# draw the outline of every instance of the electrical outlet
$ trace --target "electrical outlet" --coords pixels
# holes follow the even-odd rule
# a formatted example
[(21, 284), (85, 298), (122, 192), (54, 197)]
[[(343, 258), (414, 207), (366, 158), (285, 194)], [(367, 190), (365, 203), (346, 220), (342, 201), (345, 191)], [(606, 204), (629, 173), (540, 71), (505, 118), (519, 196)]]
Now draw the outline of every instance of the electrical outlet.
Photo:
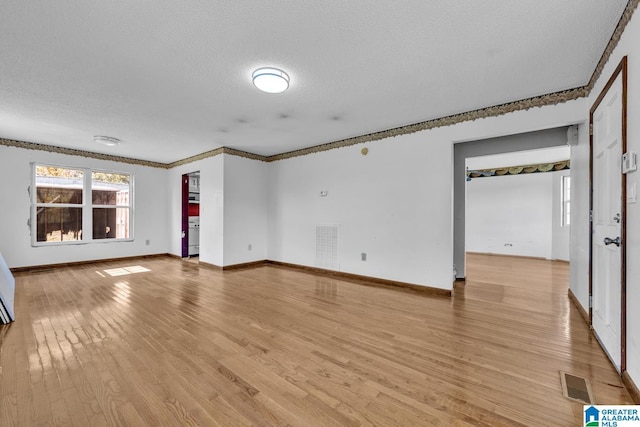
[(366, 261), (367, 259), (367, 253), (361, 253), (361, 261)]
[(511, 247), (514, 246), (510, 243), (505, 243), (504, 246), (507, 247)]
[(320, 191), (320, 196), (323, 197), (327, 197), (328, 193), (328, 191), (324, 190), (322, 191)]
[(150, 245), (150, 240), (147, 239), (145, 242), (145, 245), (148, 246)]
[(251, 251), (252, 249), (252, 245), (250, 244), (248, 244), (248, 251)]

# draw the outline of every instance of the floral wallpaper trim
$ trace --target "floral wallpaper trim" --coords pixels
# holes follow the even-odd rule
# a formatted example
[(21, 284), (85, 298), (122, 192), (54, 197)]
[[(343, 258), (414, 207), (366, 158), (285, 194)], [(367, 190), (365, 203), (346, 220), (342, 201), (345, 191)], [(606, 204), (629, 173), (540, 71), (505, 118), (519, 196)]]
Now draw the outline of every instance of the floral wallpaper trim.
[(160, 168), (167, 168), (167, 164), (145, 160), (130, 158), (99, 153), (69, 148), (29, 142), (0, 138), (0, 145), (5, 146), (33, 150), (44, 151), (48, 152), (96, 159), (151, 167)]
[(550, 105), (554, 105), (587, 96), (587, 92), (585, 87), (549, 94), (467, 112), (396, 128), (320, 145), (267, 157), (266, 161), (271, 162), (344, 147), (422, 131), (442, 127), (454, 125), (463, 122), (502, 115), (512, 112)]
[(247, 152), (227, 147), (222, 147), (203, 153), (187, 158), (174, 162), (170, 163), (165, 166), (168, 168), (172, 168), (197, 161), (216, 156), (222, 154), (232, 155), (260, 161), (267, 161), (267, 157), (260, 155)]
[(629, 0), (625, 9), (597, 65), (593, 73), (589, 82), (585, 87), (590, 93), (593, 88), (597, 80), (600, 76), (606, 64), (617, 46), (620, 39), (626, 27), (630, 21), (635, 11), (640, 3), (640, 0)]
[(475, 178), (479, 178), (495, 176), (515, 175), (526, 174), (552, 172), (570, 169), (570, 160), (565, 160), (552, 163), (543, 163), (539, 164), (515, 166), (498, 168), (473, 170), (466, 170), (467, 180)]

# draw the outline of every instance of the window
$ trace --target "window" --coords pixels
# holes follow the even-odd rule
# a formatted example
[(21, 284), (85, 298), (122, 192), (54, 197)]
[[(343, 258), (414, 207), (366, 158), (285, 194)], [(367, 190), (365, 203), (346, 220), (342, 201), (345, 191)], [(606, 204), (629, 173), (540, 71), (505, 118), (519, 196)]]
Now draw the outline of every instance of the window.
[(561, 190), (562, 203), (561, 208), (561, 216), (562, 214), (561, 222), (562, 226), (570, 226), (570, 176), (563, 176), (561, 182), (562, 187)]
[(32, 229), (32, 244), (36, 246), (50, 244), (79, 243), (109, 239), (118, 240), (128, 240), (132, 238), (131, 228), (132, 206), (132, 174), (35, 164), (33, 170), (33, 185), (31, 225)]
[(35, 171), (36, 205), (35, 222), (36, 234), (36, 242), (82, 241), (82, 229), (84, 170), (44, 166), (36, 166)]
[(92, 211), (93, 239), (129, 239), (130, 200), (130, 187), (131, 175), (125, 174), (92, 171), (91, 187), (92, 199)]

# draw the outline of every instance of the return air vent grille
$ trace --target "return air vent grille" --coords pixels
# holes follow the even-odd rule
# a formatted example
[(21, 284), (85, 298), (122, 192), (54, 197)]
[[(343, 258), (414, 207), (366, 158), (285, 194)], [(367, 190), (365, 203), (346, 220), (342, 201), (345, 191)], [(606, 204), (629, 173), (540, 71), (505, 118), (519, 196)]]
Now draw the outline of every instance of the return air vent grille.
[(564, 396), (569, 399), (586, 404), (594, 404), (594, 402), (590, 382), (585, 378), (562, 372), (560, 373), (563, 391)]
[(316, 267), (334, 270), (338, 270), (338, 239), (339, 225), (316, 225)]

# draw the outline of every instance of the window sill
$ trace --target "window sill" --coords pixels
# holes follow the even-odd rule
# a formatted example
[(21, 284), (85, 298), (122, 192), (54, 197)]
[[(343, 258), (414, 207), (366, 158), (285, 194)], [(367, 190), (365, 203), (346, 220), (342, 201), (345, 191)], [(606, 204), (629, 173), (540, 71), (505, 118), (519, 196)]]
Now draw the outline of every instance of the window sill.
[(81, 245), (87, 245), (96, 243), (99, 244), (122, 242), (134, 242), (135, 238), (121, 239), (117, 239), (96, 239), (87, 241), (83, 240), (79, 241), (73, 241), (51, 242), (32, 242), (31, 247), (47, 247), (58, 246)]

